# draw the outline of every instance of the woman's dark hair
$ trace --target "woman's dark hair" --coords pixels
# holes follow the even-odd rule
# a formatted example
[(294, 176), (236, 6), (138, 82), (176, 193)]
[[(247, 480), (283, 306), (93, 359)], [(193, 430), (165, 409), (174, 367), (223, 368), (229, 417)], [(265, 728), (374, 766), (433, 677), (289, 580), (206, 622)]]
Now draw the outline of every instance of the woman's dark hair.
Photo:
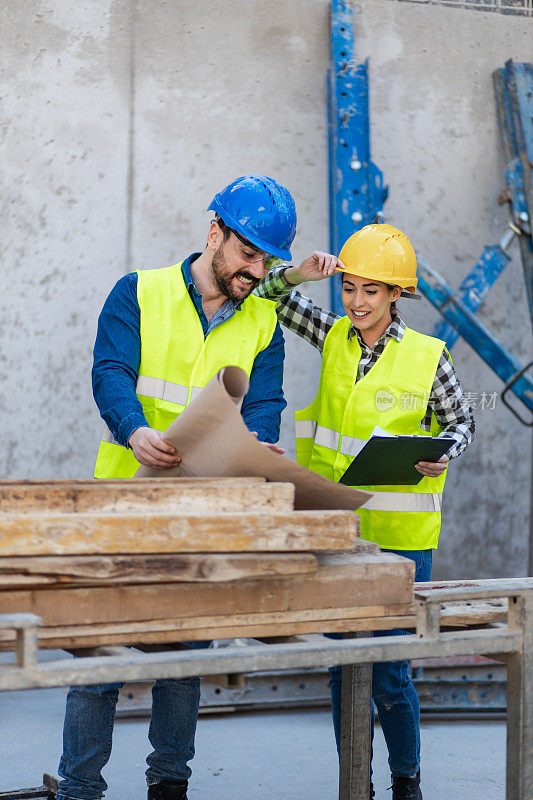
[[(393, 301), (390, 306), (390, 311), (392, 312), (396, 312), (397, 308), (396, 307), (396, 301)], [(394, 285), (386, 284), (386, 285), (389, 290), (392, 290), (397, 287)]]
[[(396, 305), (396, 301), (392, 301), (390, 308), (391, 312), (395, 311), (397, 310)], [(385, 283), (386, 287), (390, 290), (396, 289), (396, 285), (392, 285), (387, 283)], [(345, 274), (341, 273), (341, 279), (344, 280), (344, 275)]]

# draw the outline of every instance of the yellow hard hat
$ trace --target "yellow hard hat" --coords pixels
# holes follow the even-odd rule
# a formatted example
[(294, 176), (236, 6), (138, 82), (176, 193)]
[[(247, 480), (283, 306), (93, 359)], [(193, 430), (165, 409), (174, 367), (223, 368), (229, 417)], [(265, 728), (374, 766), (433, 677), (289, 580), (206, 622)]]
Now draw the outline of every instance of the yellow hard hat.
[(374, 279), (392, 285), (399, 286), (403, 289), (414, 294), (417, 286), (416, 268), (417, 264), (415, 252), (408, 238), (402, 231), (388, 224), (373, 224), (366, 226), (351, 236), (345, 243), (340, 251), (339, 258), (345, 266), (344, 270), (337, 268), (339, 272), (348, 273), (361, 277)]

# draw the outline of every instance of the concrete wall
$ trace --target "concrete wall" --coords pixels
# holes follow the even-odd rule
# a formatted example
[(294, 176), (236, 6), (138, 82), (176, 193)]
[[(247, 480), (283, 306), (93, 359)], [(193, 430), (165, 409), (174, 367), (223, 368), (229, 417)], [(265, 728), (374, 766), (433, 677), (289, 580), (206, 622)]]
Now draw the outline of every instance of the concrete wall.
[[(90, 477), (101, 425), (90, 391), (91, 353), (98, 311), (113, 282), (133, 267), (167, 265), (202, 247), (210, 216), (204, 211), (214, 192), (237, 175), (252, 172), (272, 174), (287, 185), (295, 195), (300, 221), (293, 253), (300, 259), (313, 247), (328, 248), (327, 152), (325, 78), (328, 60), (328, 0), (183, 0), (179, 3), (118, 0), (33, 0), (1, 4), (0, 17), (3, 41), (0, 52), (2, 171), (1, 183), (0, 404), (0, 478)], [(354, 3), (357, 58), (371, 57), (372, 153), (391, 187), (388, 221), (408, 231), (418, 251), (457, 286), (487, 244), (496, 242), (503, 232), (508, 211), (497, 204), (504, 164), (492, 92), (491, 72), (509, 58), (528, 60), (528, 19), (382, 0)], [(494, 410), (479, 410), (477, 442), (450, 471), (441, 546), (435, 560), (435, 576), (515, 575), (526, 571), (531, 457), (530, 437), (498, 400)], [(531, 350), (530, 327), (517, 251), (480, 315), (523, 361)], [(289, 333), (287, 337), (286, 395), (290, 408), (303, 405), (315, 395), (320, 357)], [(454, 349), (454, 359), (466, 390), (480, 395), (500, 390), (500, 381), (461, 340)], [(428, 303), (403, 303), (408, 322), (429, 332), (436, 317)], [(292, 452), (292, 414), (286, 411), (281, 442)], [(312, 297), (327, 305), (328, 287), (313, 286)]]

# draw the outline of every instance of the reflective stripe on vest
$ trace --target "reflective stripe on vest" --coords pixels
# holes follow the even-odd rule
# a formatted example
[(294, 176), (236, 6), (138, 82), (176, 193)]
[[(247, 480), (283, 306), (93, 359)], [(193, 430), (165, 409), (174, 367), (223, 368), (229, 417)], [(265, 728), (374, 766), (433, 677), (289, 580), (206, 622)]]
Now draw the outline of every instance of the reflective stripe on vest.
[(339, 444), (340, 436), (340, 432), (318, 425), (317, 426), (314, 438), (314, 444), (337, 451)]
[[(141, 396), (155, 398), (179, 405), (187, 405), (187, 400), (189, 387), (161, 379), (140, 375), (137, 380), (136, 393)], [(191, 389), (191, 402), (197, 397), (204, 387), (193, 386)]]
[(296, 420), (295, 425), (295, 434), (297, 439), (304, 439), (309, 438), (314, 439), (315, 434), (317, 427), (316, 421), (312, 420)]
[(442, 493), (423, 493), (383, 492), (377, 491), (373, 488), (374, 493), (372, 497), (364, 506), (365, 510), (373, 511), (394, 512), (419, 512), (423, 513), (440, 512), (441, 508)]
[[(315, 444), (335, 451), (339, 450), (339, 444), (340, 432), (320, 426), (313, 420), (297, 420), (295, 424), (295, 430), (296, 438), (312, 438)], [(368, 440), (345, 436), (342, 436), (340, 447), (340, 452), (344, 455), (353, 457), (357, 456), (364, 446), (367, 444)]]
[(139, 375), (137, 380), (136, 391), (137, 395), (158, 399), (173, 403), (177, 405), (187, 405), (188, 387), (162, 379)]
[(368, 440), (345, 436), (343, 436), (341, 442), (340, 452), (344, 455), (349, 456), (355, 458), (366, 444)]

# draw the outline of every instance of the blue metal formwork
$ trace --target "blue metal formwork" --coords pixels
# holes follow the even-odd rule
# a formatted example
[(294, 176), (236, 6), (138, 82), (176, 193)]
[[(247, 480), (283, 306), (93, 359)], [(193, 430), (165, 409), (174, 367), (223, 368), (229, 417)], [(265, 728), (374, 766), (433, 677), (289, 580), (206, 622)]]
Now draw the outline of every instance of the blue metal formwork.
[(477, 353), (506, 384), (502, 398), (510, 410), (525, 424), (531, 426), (531, 422), (525, 419), (507, 402), (506, 395), (511, 390), (533, 414), (533, 377), (527, 373), (533, 362), (523, 366), (514, 357), (494, 336), (491, 332), (462, 301), (451, 288), (421, 257), (417, 256), (418, 264), (418, 288), (442, 315), (474, 349)]
[[(474, 313), (489, 293), (496, 280), (510, 259), (506, 250), (515, 233), (510, 230), (510, 235), (506, 235), (504, 239), (499, 244), (486, 247), (482, 255), (473, 269), (466, 277), (459, 288), (458, 295), (465, 306)], [(445, 341), (449, 350), (453, 347), (460, 333), (442, 318), (434, 325), (432, 335)]]
[[(514, 234), (518, 234), (531, 317), (533, 321), (533, 246), (531, 220), (533, 209), (533, 186), (531, 178), (531, 165), (533, 161), (533, 65), (526, 63), (516, 63), (509, 59), (504, 67), (493, 72), (496, 102), (507, 163), (505, 171), (506, 188), (502, 199), (509, 202), (512, 218), (510, 229), (499, 244), (487, 247), (478, 262), (460, 286), (457, 294), (466, 307), (475, 312), (487, 295), (499, 275), (509, 260), (506, 250)], [(434, 326), (433, 335), (446, 340), (449, 350), (460, 335), (446, 321), (442, 320)]]
[(503, 68), (494, 73), (495, 92), (502, 134), (508, 162), (505, 173), (506, 181), (506, 198), (510, 203), (513, 221), (519, 232), (519, 240), (530, 312), (533, 323), (533, 230), (532, 226), (533, 210), (533, 185), (531, 169), (533, 162), (533, 63), (516, 63), (509, 59)]
[[(368, 60), (357, 65), (354, 55), (353, 10), (345, 0), (331, 0), (331, 48), (328, 86), (330, 190), (330, 244), (331, 252), (338, 254), (343, 244), (352, 234), (363, 226), (380, 220), (384, 203), (388, 193), (388, 187), (384, 186), (382, 173), (371, 160), (370, 153)], [(335, 275), (332, 285), (331, 306), (336, 313), (343, 313), (340, 297), (340, 277)]]

